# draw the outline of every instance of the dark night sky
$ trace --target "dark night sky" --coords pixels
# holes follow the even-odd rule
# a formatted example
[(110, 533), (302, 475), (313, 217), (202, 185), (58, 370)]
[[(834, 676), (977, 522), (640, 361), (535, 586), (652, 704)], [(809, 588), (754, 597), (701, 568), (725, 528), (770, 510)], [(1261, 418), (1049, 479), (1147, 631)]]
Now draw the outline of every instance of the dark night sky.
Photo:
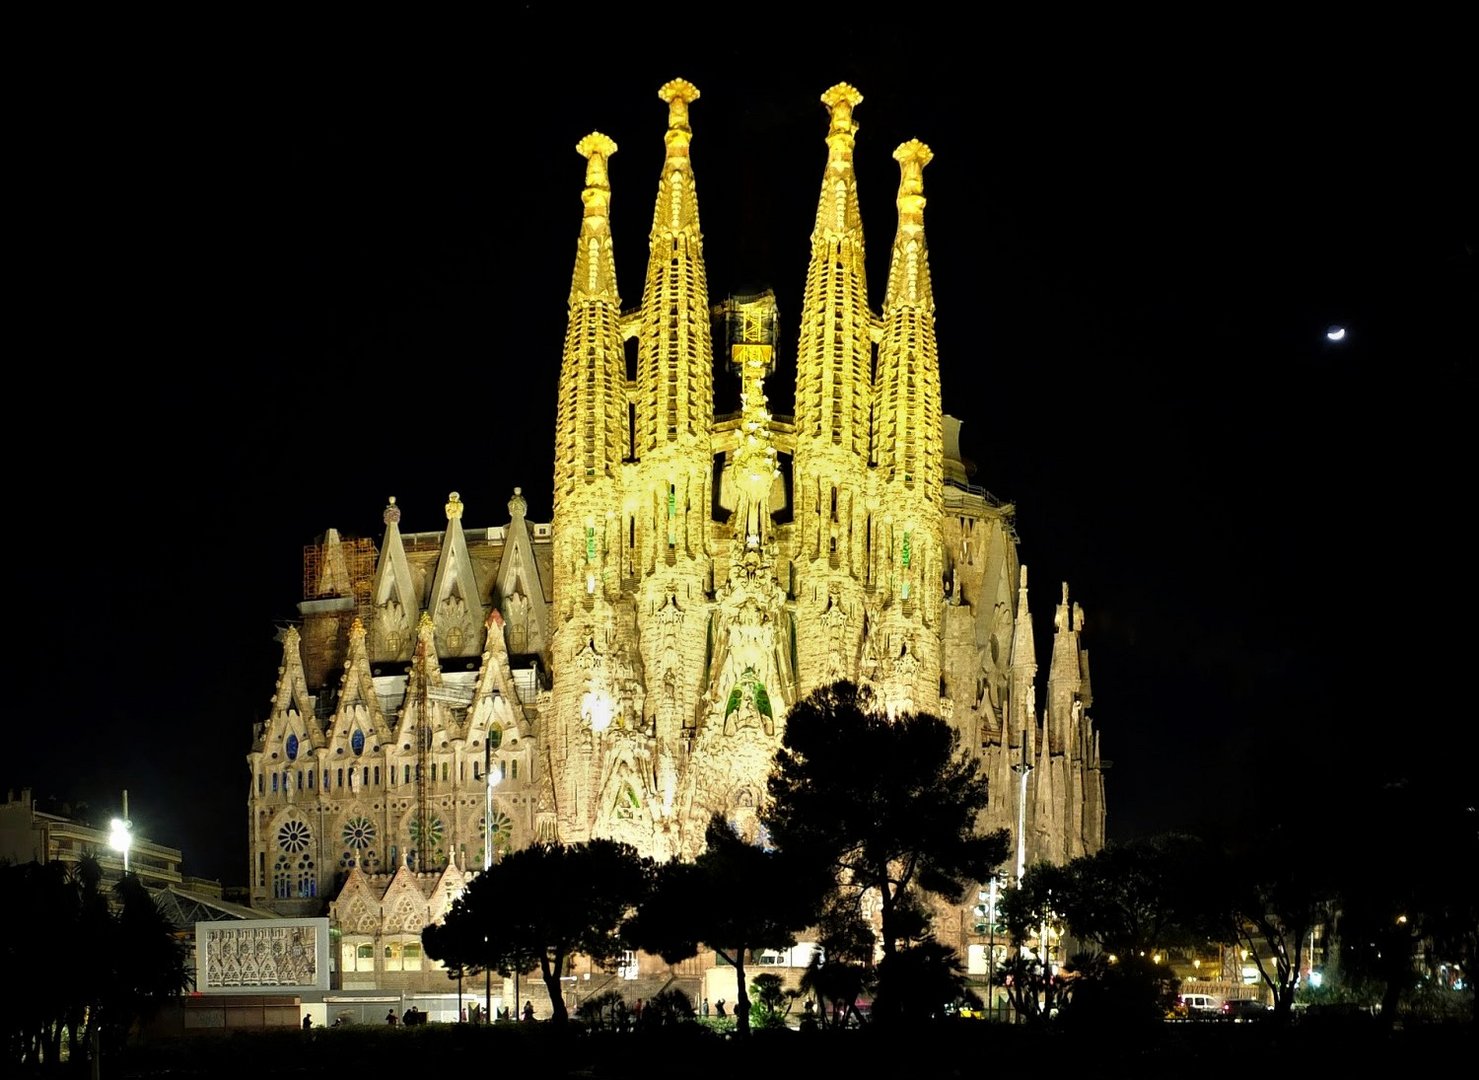
[[(771, 402), (788, 412), (807, 244), (825, 157), (822, 90), (843, 79), (862, 90), (856, 157), (876, 309), (894, 226), (895, 145), (916, 136), (936, 151), (924, 179), (946, 412), (961, 418), (978, 483), (1015, 504), (1045, 669), (1059, 581), (1085, 608), (1114, 839), (1194, 825), (1257, 797), (1322, 805), (1404, 772), (1472, 787), (1477, 747), (1467, 699), (1474, 574), (1461, 524), (1470, 518), (1475, 319), (1473, 109), (1460, 90), (1454, 26), (1346, 28), (1268, 43), (1259, 30), (1112, 27), (850, 32), (830, 56), (801, 34), (714, 29), (687, 54), (652, 58), (606, 28), (572, 39), (573, 7), (557, 23), (528, 11), (486, 34), (384, 35), (373, 48), (59, 49), (48, 80), (17, 106), (10, 159), (15, 335), (11, 354), (12, 568), (21, 588), (3, 783), (110, 809), (124, 787), (139, 829), (186, 852), (186, 871), (236, 882), (245, 876), (245, 761), (253, 722), (264, 718), (279, 653), (272, 636), (300, 596), (302, 547), (328, 527), (379, 538), (385, 497), (397, 495), (408, 531), (439, 529), (447, 492), (461, 492), (470, 525), (502, 523), (512, 486), (522, 484), (535, 520), (549, 520), (555, 392), (584, 168), (572, 147), (592, 128), (615, 138), (613, 220), (624, 303), (639, 300), (666, 113), (655, 90), (676, 75), (698, 84), (693, 151), (712, 300), (761, 284), (775, 288), (785, 324)], [(1322, 336), (1335, 321), (1350, 327), (1338, 348)]]

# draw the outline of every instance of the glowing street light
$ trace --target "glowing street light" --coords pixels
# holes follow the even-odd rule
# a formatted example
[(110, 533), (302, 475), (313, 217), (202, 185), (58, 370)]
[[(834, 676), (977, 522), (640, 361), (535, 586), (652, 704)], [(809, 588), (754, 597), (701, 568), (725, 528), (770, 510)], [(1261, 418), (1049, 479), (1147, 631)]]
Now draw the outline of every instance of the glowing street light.
[(123, 860), (123, 868), (125, 875), (129, 872), (129, 851), (131, 847), (131, 822), (128, 817), (128, 805), (126, 789), (123, 793), (123, 818), (111, 818), (108, 842), (109, 849), (122, 854)]

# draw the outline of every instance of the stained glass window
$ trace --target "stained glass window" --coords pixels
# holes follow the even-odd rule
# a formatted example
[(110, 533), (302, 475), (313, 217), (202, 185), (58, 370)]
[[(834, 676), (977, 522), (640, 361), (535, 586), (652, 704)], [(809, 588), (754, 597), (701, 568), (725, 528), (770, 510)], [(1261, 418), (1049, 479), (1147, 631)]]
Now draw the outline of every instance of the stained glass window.
[(351, 748), (356, 755), (362, 754), (365, 746), (365, 738), (362, 730), (356, 729), (351, 736)]
[(361, 849), (367, 848), (374, 842), (376, 835), (376, 828), (372, 821), (362, 816), (358, 816), (347, 821), (343, 829), (343, 840), (346, 845), (352, 848)]
[(295, 734), (289, 734), (287, 738), (285, 747), (287, 759), (290, 761), (296, 760), (299, 748), (299, 740)]
[(290, 852), (300, 852), (308, 849), (310, 838), (310, 832), (307, 825), (299, 821), (288, 821), (281, 826), (278, 835), (279, 846), (284, 850)]

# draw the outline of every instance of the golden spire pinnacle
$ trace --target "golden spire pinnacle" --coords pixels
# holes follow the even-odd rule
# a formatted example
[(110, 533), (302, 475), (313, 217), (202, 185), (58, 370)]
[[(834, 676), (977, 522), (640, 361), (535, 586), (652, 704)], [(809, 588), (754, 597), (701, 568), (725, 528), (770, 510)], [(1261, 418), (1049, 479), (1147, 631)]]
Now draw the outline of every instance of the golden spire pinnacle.
[(668, 129), (665, 140), (670, 151), (685, 151), (692, 134), (688, 114), (688, 105), (700, 97), (699, 89), (685, 79), (672, 79), (658, 90), (658, 97), (669, 105)]
[(900, 164), (901, 176), (897, 202), (900, 230), (914, 233), (923, 227), (923, 212), (926, 202), (923, 192), (922, 172), (924, 167), (932, 160), (933, 154), (928, 146), (915, 138), (897, 146), (893, 156)]
[(863, 95), (849, 84), (841, 82), (828, 89), (821, 97), (821, 102), (830, 110), (831, 122), (827, 138), (830, 160), (851, 160), (851, 154), (858, 125), (852, 119), (853, 109), (863, 101)]
[(932, 290), (929, 278), (923, 216), (926, 200), (923, 191), (922, 169), (934, 158), (928, 146), (915, 138), (898, 145), (893, 155), (900, 165), (900, 183), (897, 196), (898, 222), (884, 304), (885, 319), (891, 309), (903, 304), (932, 307)]
[(391, 495), (388, 499), (388, 503), (382, 514), (382, 519), (386, 525), (397, 524), (401, 519), (401, 510), (396, 504), (396, 497)]
[(350, 642), (361, 641), (366, 637), (366, 630), (362, 620), (358, 615), (353, 619), (349, 633)]
[(587, 159), (586, 183), (582, 195), (585, 211), (585, 227), (593, 231), (604, 231), (607, 225), (611, 192), (607, 168), (607, 159), (617, 151), (617, 144), (607, 136), (599, 132), (592, 132), (580, 140), (575, 150)]
[(418, 636), (424, 636), (429, 633), (434, 633), (435, 628), (435, 624), (433, 619), (429, 612), (423, 610), (418, 621)]
[(464, 507), (461, 501), (459, 493), (453, 492), (449, 494), (448, 501), (445, 507), (446, 516), (449, 522), (460, 519), (462, 515)]

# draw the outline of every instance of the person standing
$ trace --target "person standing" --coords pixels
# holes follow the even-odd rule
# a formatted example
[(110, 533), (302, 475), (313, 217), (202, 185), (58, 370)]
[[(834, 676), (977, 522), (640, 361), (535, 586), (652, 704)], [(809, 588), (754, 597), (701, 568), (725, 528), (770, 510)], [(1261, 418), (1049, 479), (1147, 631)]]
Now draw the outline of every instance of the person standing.
[(532, 1022), (535, 1018), (534, 1008), (531, 1000), (526, 999), (523, 1011), (523, 1019), (527, 1022)]
[(390, 1026), (396, 1026), (398, 1022), (398, 1018), (392, 1009), (388, 1011), (386, 1018), (386, 1023)]
[(710, 1010), (710, 1005), (708, 1000), (705, 996), (701, 1001), (700, 1012), (701, 1017), (706, 1018), (709, 1016)]
[(719, 1018), (723, 1018), (726, 1016), (725, 1003), (724, 999), (720, 997), (715, 1004), (715, 1015)]

